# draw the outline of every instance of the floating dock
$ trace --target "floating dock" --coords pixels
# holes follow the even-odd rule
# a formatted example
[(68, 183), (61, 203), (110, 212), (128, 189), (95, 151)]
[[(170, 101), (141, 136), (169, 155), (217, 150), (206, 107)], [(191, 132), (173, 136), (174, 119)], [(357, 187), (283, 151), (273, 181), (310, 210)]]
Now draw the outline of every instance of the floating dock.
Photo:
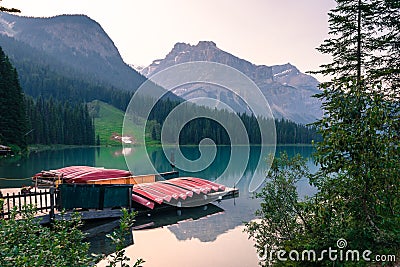
[(10, 215), (11, 208), (17, 206), (21, 209), (25, 204), (33, 204), (37, 206), (39, 211), (49, 211), (49, 215), (42, 216), (42, 223), (46, 223), (52, 219), (59, 219), (61, 215), (57, 211), (64, 210), (68, 211), (63, 215), (66, 220), (71, 216), (71, 211), (79, 211), (83, 220), (110, 218), (116, 218), (121, 216), (121, 208), (135, 209), (140, 213), (150, 214), (168, 208), (177, 208), (196, 207), (206, 205), (214, 201), (219, 201), (240, 196), (237, 188), (230, 188), (212, 181), (194, 177), (175, 177), (180, 174), (174, 171), (160, 174), (133, 176), (129, 171), (85, 166), (72, 166), (56, 170), (43, 171), (32, 177), (35, 183), (44, 182), (54, 185), (49, 191), (39, 191), (3, 196), (4, 202), (3, 208), (0, 212), (0, 216), (6, 217)]

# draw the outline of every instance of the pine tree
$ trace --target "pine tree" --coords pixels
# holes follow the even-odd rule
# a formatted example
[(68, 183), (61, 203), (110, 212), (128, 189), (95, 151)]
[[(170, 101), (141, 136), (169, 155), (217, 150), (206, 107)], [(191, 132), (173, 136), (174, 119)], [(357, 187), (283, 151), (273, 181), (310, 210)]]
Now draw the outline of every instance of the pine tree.
[(8, 58), (0, 47), (0, 135), (6, 144), (13, 144), (18, 146), (23, 149), (26, 148), (25, 134), (27, 129), (27, 123), (25, 109), (24, 97), (22, 93), (22, 90), (19, 84), (18, 75), (15, 69), (11, 64)]
[[(400, 182), (400, 121), (399, 54), (399, 1), (379, 0), (375, 1), (365, 0), (337, 0), (338, 5), (330, 14), (330, 27), (333, 37), (325, 41), (318, 50), (334, 56), (332, 63), (322, 66), (321, 73), (334, 75), (332, 82), (323, 84), (324, 92), (318, 96), (324, 101), (325, 116), (315, 124), (320, 129), (323, 139), (317, 146), (316, 160), (321, 166), (319, 177), (313, 181), (320, 190), (321, 200), (329, 206), (340, 197), (342, 203), (337, 202), (335, 209), (328, 215), (331, 221), (329, 231), (347, 238), (360, 248), (372, 248), (383, 249), (381, 242), (399, 247), (398, 236), (392, 231), (398, 221), (400, 207), (396, 200), (400, 198), (400, 192), (397, 187)], [(397, 25), (392, 24), (387, 18), (392, 15), (397, 17)], [(338, 215), (336, 220), (331, 218), (333, 212)]]
[(100, 138), (99, 134), (97, 134), (96, 139), (96, 146), (100, 146), (101, 145)]
[[(380, 254), (398, 255), (400, 248), (400, 234), (399, 230), (400, 216), (400, 126), (399, 51), (400, 45), (399, 22), (399, 0), (336, 0), (338, 6), (329, 13), (330, 37), (318, 48), (322, 52), (332, 56), (332, 62), (321, 66), (319, 73), (330, 75), (332, 80), (321, 85), (323, 92), (317, 96), (323, 101), (324, 117), (315, 124), (324, 139), (317, 143), (315, 158), (320, 167), (316, 174), (311, 174), (307, 171), (305, 162), (295, 158), (290, 161), (286, 154), (276, 161), (267, 175), (270, 182), (258, 196), (263, 199), (258, 215), (262, 217), (261, 223), (253, 222), (247, 224), (247, 231), (257, 239), (256, 245), (259, 252), (264, 254), (266, 245), (275, 250), (284, 249), (306, 250), (311, 248), (319, 252), (336, 245), (340, 238), (347, 240), (347, 249), (362, 251), (369, 250), (375, 255)], [(298, 177), (308, 177), (318, 191), (311, 199), (300, 200), (294, 189)], [(344, 262), (337, 259), (335, 263), (331, 261), (307, 262), (307, 266), (328, 266), (345, 264), (364, 265), (369, 263), (361, 262)], [(294, 266), (302, 266), (304, 262), (289, 262)]]

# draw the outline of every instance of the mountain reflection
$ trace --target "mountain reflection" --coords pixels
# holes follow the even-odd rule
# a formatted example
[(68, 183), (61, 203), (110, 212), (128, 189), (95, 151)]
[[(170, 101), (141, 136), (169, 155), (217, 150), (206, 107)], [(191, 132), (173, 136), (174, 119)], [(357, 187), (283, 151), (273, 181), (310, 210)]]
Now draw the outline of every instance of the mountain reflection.
[[(215, 203), (202, 207), (178, 210), (174, 208), (168, 212), (161, 212), (148, 217), (138, 217), (136, 225), (145, 224), (151, 224), (151, 228), (160, 227), (165, 227), (176, 236), (178, 240), (198, 239), (202, 242), (212, 242), (220, 235), (240, 225), (255, 218), (254, 213), (259, 206), (260, 200), (251, 198), (253, 193), (249, 193), (249, 184), (254, 176), (261, 178), (265, 177), (266, 165), (262, 163), (258, 166), (259, 157), (264, 161), (268, 155), (260, 155), (261, 148), (256, 146), (250, 148), (250, 156), (244, 171), (239, 169), (240, 163), (233, 162), (232, 167), (225, 173), (231, 154), (231, 148), (227, 146), (217, 147), (217, 153), (213, 162), (207, 168), (200, 172), (187, 172), (180, 170), (180, 176), (193, 176), (214, 181), (218, 177), (225, 174), (217, 181), (229, 187), (235, 187), (239, 189), (239, 198), (224, 200), (219, 203)], [(54, 169), (74, 165), (81, 165), (98, 166), (109, 168), (127, 169), (125, 159), (133, 162), (133, 172), (138, 175), (150, 173), (153, 167), (146, 166), (144, 158), (148, 156), (155, 169), (159, 172), (171, 171), (171, 166), (166, 156), (173, 158), (176, 152), (171, 148), (166, 148), (165, 153), (161, 147), (142, 147), (136, 146), (123, 151), (119, 148), (77, 148), (54, 150), (32, 153), (26, 158), (12, 158), (0, 161), (0, 177), (29, 177), (42, 170)], [(291, 156), (299, 152), (303, 157), (309, 158), (314, 150), (309, 146), (277, 146), (276, 155), (285, 150)], [(315, 188), (311, 187), (306, 180), (301, 180), (298, 184), (298, 192), (300, 197), (315, 194)], [(182, 154), (186, 157), (193, 160), (199, 158), (200, 154), (198, 147), (181, 147)], [(30, 181), (1, 180), (0, 187), (17, 187)], [(309, 159), (308, 166), (313, 171), (319, 168)], [(129, 154), (125, 158), (123, 154)]]
[[(226, 174), (223, 180), (225, 185), (238, 187), (240, 193), (238, 198), (225, 200), (214, 204), (224, 210), (224, 213), (219, 213), (213, 216), (209, 216), (195, 221), (180, 221), (179, 223), (169, 226), (168, 230), (172, 232), (178, 240), (182, 240), (198, 239), (202, 242), (212, 242), (216, 240), (218, 236), (231, 230), (255, 218), (254, 212), (259, 208), (260, 200), (252, 198), (253, 194), (249, 192), (249, 186), (251, 179), (255, 176), (265, 177), (266, 165), (262, 165), (257, 169), (257, 165), (260, 151), (259, 147), (252, 147), (249, 161), (246, 169), (242, 177), (237, 177), (237, 170), (233, 169), (230, 173)], [(300, 153), (303, 157), (310, 158), (312, 151), (312, 147), (277, 147), (277, 154), (285, 149), (290, 156)], [(212, 180), (222, 172), (219, 168), (211, 168), (198, 173), (189, 173), (181, 172), (181, 176), (190, 175)], [(298, 184), (298, 192), (300, 197), (315, 194), (315, 188), (311, 187), (306, 180), (301, 180)], [(227, 166), (226, 162), (230, 158), (225, 156), (230, 153), (226, 151), (220, 151), (221, 154), (216, 156), (217, 162), (213, 162), (218, 165)], [(308, 164), (311, 171), (317, 169), (309, 159)], [(262, 155), (264, 160), (268, 155)], [(223, 147), (222, 149), (228, 149)], [(224, 162), (218, 162), (219, 160)]]

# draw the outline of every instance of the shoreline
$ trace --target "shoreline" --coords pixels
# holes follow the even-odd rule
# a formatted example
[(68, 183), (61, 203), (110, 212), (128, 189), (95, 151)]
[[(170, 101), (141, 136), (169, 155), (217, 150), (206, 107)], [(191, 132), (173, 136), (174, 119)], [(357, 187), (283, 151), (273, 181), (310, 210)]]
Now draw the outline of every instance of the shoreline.
[[(171, 144), (146, 144), (148, 145), (140, 144), (136, 144), (128, 146), (118, 145), (99, 145), (101, 146), (93, 145), (72, 145), (54, 144), (52, 145), (30, 145), (27, 149), (28, 153), (36, 152), (40, 152), (50, 150), (74, 149), (75, 148), (114, 148), (135, 147), (139, 147), (144, 146), (152, 148), (153, 147), (157, 148), (160, 147), (173, 147), (177, 145)], [(297, 144), (277, 144), (274, 146), (278, 147), (286, 146), (287, 147), (312, 147), (312, 144), (307, 144), (299, 143)], [(198, 147), (198, 144), (189, 144), (187, 145), (179, 145), (179, 147)], [(273, 145), (249, 144), (249, 146), (256, 147), (264, 146), (267, 147), (273, 146)], [(228, 147), (232, 145), (215, 145), (218, 147)], [(239, 144), (233, 146), (247, 146), (246, 144)], [(202, 145), (206, 147), (209, 146), (214, 146), (212, 145)]]

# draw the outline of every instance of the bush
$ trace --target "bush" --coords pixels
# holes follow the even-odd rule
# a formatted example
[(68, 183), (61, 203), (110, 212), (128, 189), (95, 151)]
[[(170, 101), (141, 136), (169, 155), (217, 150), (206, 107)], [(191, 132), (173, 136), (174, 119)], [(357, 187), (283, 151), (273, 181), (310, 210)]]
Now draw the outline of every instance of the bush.
[(35, 210), (32, 206), (25, 206), (21, 215), (21, 219), (16, 220), (17, 212), (14, 210), (9, 220), (1, 219), (0, 224), (0, 266), (88, 266), (93, 264), (93, 258), (88, 256), (89, 243), (83, 241), (85, 234), (78, 228), (82, 225), (78, 214), (74, 214), (72, 220), (58, 220), (50, 227), (45, 227), (40, 225), (38, 220), (34, 218)]
[[(89, 243), (84, 241), (85, 235), (80, 229), (82, 223), (79, 213), (74, 213), (71, 220), (67, 220), (63, 219), (54, 221), (49, 227), (42, 226), (37, 218), (34, 217), (36, 211), (32, 205), (23, 207), (21, 218), (17, 219), (17, 214), (16, 209), (13, 210), (10, 220), (0, 219), (0, 266), (4, 267), (25, 266), (33, 267), (38, 266), (93, 266), (105, 255), (89, 255)], [(133, 224), (136, 213), (129, 213), (123, 209), (120, 228), (113, 232), (110, 236), (116, 248), (115, 256), (110, 256), (108, 261), (110, 266), (114, 266), (118, 263), (122, 266), (129, 266), (124, 262), (130, 259), (124, 255), (125, 252), (122, 244), (125, 244), (126, 231), (130, 229)], [(133, 267), (139, 267), (143, 260), (139, 258)]]

